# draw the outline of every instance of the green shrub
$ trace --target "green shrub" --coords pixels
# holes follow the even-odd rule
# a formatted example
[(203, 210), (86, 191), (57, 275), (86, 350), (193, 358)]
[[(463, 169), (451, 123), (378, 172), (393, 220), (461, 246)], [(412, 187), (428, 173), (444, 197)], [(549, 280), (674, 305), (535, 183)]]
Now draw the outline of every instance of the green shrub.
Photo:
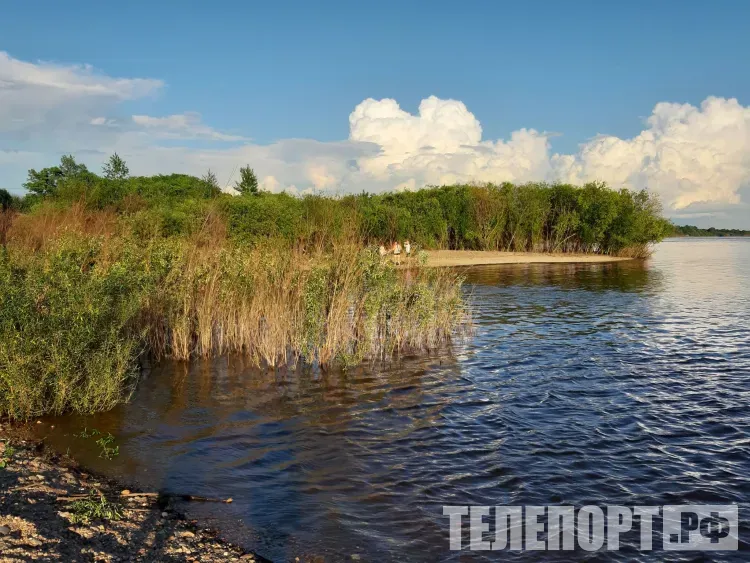
[(129, 328), (138, 312), (142, 280), (140, 274), (122, 262), (101, 269), (98, 263), (99, 247), (96, 241), (63, 240), (43, 255), (13, 259), (8, 251), (0, 251), (0, 412), (22, 419), (47, 413), (59, 413), (69, 410), (86, 413), (109, 409), (127, 395), (134, 376), (135, 359), (139, 351), (139, 339)]

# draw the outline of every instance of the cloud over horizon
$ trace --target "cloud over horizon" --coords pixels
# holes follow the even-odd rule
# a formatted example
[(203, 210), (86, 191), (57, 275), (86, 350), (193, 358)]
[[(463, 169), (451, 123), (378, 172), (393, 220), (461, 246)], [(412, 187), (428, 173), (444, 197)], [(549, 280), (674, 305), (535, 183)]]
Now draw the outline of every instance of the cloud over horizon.
[(556, 181), (579, 183), (600, 179), (615, 187), (646, 188), (660, 195), (669, 214), (681, 217), (720, 216), (739, 213), (750, 222), (750, 110), (735, 99), (709, 97), (699, 105), (658, 102), (638, 135), (627, 139), (603, 134), (582, 143), (574, 154), (552, 153), (549, 133), (526, 128), (511, 132), (507, 139), (483, 139), (481, 123), (463, 102), (431, 96), (421, 101), (417, 114), (406, 113), (394, 99), (365, 99), (349, 115), (349, 139), (336, 142), (323, 142), (307, 139), (284, 139), (268, 145), (254, 144), (245, 136), (216, 130), (203, 122), (199, 113), (193, 111), (161, 116), (144, 114), (123, 115), (123, 103), (159, 94), (165, 85), (161, 80), (144, 78), (112, 78), (88, 66), (20, 61), (0, 50), (0, 186), (19, 189), (28, 168), (51, 165), (64, 153), (72, 153), (95, 170), (115, 150), (126, 159), (133, 174), (181, 172), (200, 175), (210, 168), (216, 172), (222, 184), (228, 183), (234, 169), (249, 162), (256, 170), (263, 186), (270, 190), (351, 192), (393, 189), (417, 189), (425, 185), (455, 182)]

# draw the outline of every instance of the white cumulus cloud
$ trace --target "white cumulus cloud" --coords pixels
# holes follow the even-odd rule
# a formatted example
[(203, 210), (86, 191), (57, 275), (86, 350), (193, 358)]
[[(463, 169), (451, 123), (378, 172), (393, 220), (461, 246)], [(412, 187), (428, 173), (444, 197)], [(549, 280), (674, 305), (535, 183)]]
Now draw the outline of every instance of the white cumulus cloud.
[(601, 136), (583, 145), (577, 155), (557, 155), (553, 157), (557, 177), (566, 181), (579, 182), (598, 178), (614, 186), (625, 185), (637, 188), (648, 188), (660, 194), (666, 203), (675, 209), (683, 209), (693, 205), (716, 204), (740, 204), (740, 189), (750, 184), (750, 108), (744, 107), (735, 99), (709, 97), (698, 107), (687, 104), (658, 103), (647, 121), (648, 127), (633, 139), (621, 139), (611, 136)]
[(482, 129), (478, 120), (461, 101), (444, 100), (431, 96), (420, 103), (418, 115), (412, 115), (401, 109), (396, 101), (391, 99), (378, 100), (368, 99), (359, 104), (350, 115), (350, 141), (375, 143), (381, 149), (377, 155), (362, 157), (358, 162), (362, 172), (377, 179), (393, 181), (393, 185), (418, 184), (436, 184), (460, 181), (527, 181), (546, 177), (549, 168), (548, 143), (547, 135), (525, 129), (514, 132), (509, 141), (482, 141)]

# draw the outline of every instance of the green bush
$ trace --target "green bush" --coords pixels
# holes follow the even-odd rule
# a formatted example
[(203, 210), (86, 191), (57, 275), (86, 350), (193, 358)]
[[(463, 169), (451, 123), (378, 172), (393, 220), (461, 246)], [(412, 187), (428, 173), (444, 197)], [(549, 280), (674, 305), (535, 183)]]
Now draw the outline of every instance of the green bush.
[(140, 293), (144, 284), (139, 273), (122, 262), (100, 270), (97, 263), (99, 248), (95, 241), (64, 240), (52, 250), (40, 256), (12, 259), (7, 250), (0, 250), (0, 412), (22, 419), (47, 413), (59, 413), (69, 410), (84, 413), (110, 409), (127, 394), (134, 372), (139, 340), (129, 328), (137, 313)]

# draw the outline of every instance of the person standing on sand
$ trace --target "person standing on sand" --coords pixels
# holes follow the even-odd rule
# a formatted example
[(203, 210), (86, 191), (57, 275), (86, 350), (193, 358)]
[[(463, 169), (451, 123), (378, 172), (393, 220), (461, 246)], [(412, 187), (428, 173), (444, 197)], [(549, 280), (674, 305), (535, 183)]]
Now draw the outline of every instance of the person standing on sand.
[(404, 242), (404, 249), (407, 260), (410, 257), (411, 253), (411, 247), (409, 239)]
[(392, 250), (394, 257), (394, 261), (396, 264), (400, 264), (400, 257), (402, 248), (400, 244), (397, 240), (396, 242), (394, 242), (392, 246)]

